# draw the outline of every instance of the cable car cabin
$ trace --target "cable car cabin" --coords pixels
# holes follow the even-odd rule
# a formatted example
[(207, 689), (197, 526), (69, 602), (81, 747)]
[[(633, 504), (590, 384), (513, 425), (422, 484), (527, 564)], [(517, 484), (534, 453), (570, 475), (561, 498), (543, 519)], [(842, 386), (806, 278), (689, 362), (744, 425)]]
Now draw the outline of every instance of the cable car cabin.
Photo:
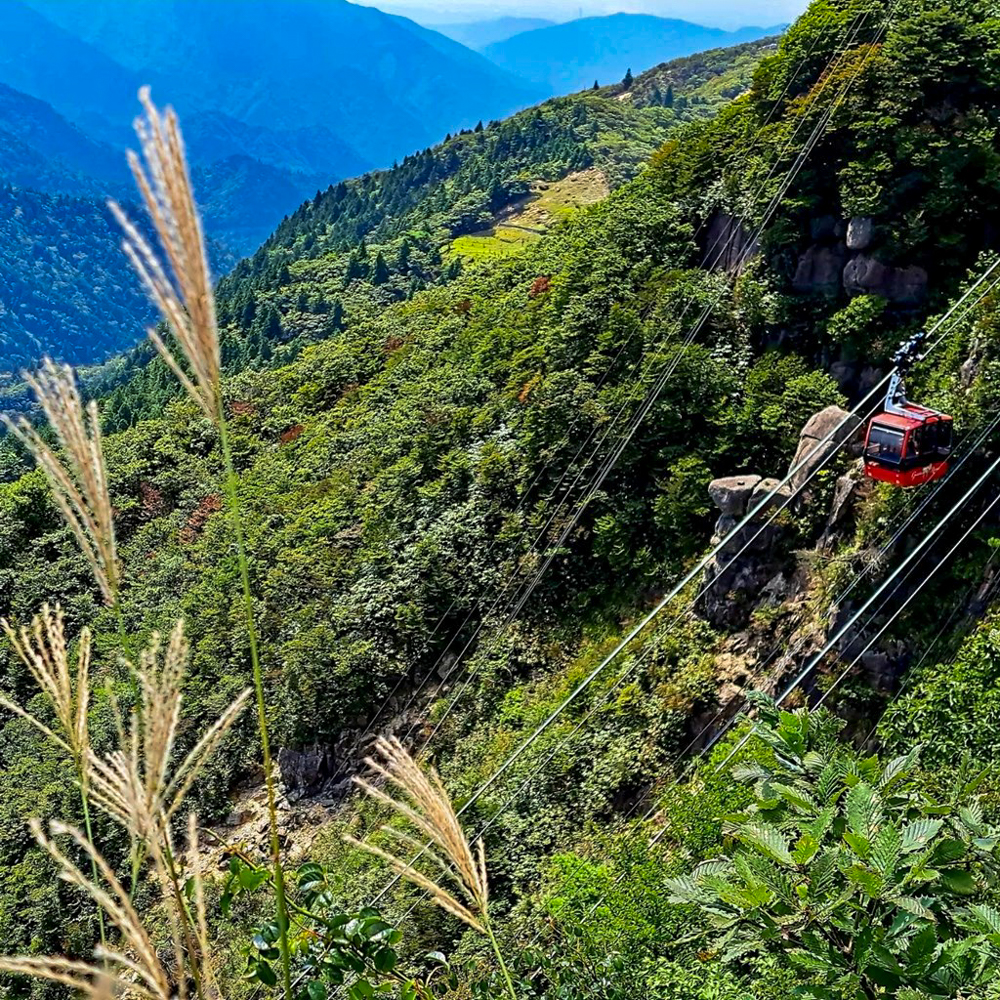
[(912, 403), (905, 403), (894, 412), (885, 412), (874, 418), (869, 425), (864, 454), (865, 473), (870, 478), (904, 488), (913, 487), (942, 478), (948, 470), (948, 460), (952, 449), (953, 423), (952, 417)]

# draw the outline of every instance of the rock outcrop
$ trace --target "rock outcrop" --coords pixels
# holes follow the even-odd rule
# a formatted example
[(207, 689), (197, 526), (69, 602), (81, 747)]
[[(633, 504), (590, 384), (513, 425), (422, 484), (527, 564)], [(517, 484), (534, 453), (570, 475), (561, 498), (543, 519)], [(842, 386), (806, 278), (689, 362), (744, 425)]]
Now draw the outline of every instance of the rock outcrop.
[(703, 266), (711, 270), (723, 270), (731, 274), (738, 273), (759, 250), (759, 239), (754, 239), (744, 226), (741, 221), (726, 213), (718, 213), (712, 218), (707, 231), (706, 242), (703, 248), (704, 256)]
[(830, 406), (811, 417), (800, 433), (799, 443), (790, 468), (793, 472), (791, 482), (792, 489), (797, 489), (805, 483), (820, 466), (843, 444), (856, 447), (862, 439), (862, 422), (855, 416), (835, 405)]
[(891, 266), (879, 261), (873, 247), (877, 246), (877, 231), (874, 219), (867, 216), (858, 216), (845, 221), (826, 215), (817, 217), (810, 222), (810, 244), (799, 256), (792, 279), (792, 286), (798, 293), (837, 296), (845, 293), (851, 297), (865, 294), (876, 295), (902, 306), (911, 306), (922, 302), (927, 295), (928, 273), (918, 266)]
[(848, 262), (844, 269), (843, 279), (844, 287), (848, 294), (854, 296), (864, 294), (877, 295), (900, 304), (916, 304), (924, 299), (927, 291), (928, 275), (924, 269), (914, 266), (899, 268), (886, 266), (873, 257), (862, 254)]
[(840, 291), (847, 254), (846, 248), (840, 243), (833, 246), (812, 246), (800, 257), (792, 282), (793, 288), (799, 292), (808, 292), (835, 295)]
[(847, 227), (846, 242), (848, 250), (865, 250), (871, 245), (874, 235), (874, 220), (870, 217), (854, 217), (849, 222)]
[[(796, 573), (787, 538), (794, 506), (809, 502), (809, 492), (800, 493), (800, 486), (843, 445), (859, 455), (865, 429), (859, 419), (835, 405), (814, 414), (801, 430), (796, 454), (786, 476), (790, 482), (751, 474), (715, 479), (707, 489), (720, 514), (712, 541), (713, 547), (727, 541), (706, 567), (697, 609), (713, 624), (740, 628), (757, 602), (763, 598), (773, 603), (787, 598), (796, 589)], [(828, 533), (847, 516), (856, 493), (858, 477), (853, 473), (839, 479), (826, 529)]]

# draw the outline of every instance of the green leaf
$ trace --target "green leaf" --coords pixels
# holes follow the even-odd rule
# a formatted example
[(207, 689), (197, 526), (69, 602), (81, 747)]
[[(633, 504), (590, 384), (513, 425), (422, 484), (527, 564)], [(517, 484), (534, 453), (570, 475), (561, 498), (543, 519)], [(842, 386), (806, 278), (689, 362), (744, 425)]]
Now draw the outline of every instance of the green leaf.
[(307, 983), (306, 990), (308, 996), (308, 1000), (326, 1000), (327, 996), (327, 989), (324, 983), (314, 980)]
[(923, 817), (912, 821), (903, 828), (901, 840), (901, 852), (905, 854), (925, 848), (940, 830), (943, 824), (942, 820)]
[(892, 880), (901, 855), (901, 837), (899, 832), (894, 826), (886, 825), (879, 832), (872, 845), (871, 856), (871, 864), (887, 882)]
[(844, 840), (854, 853), (858, 857), (863, 860), (867, 860), (870, 853), (871, 846), (868, 840), (864, 837), (848, 831), (843, 834)]
[(791, 867), (795, 865), (785, 837), (777, 828), (762, 821), (756, 821), (747, 824), (738, 831), (739, 838), (749, 845), (753, 846), (777, 862)]
[(936, 920), (935, 915), (927, 904), (932, 901), (928, 898), (921, 898), (909, 896), (896, 897), (892, 901), (896, 906), (910, 914), (932, 921)]
[(372, 961), (375, 967), (379, 972), (386, 973), (390, 972), (395, 966), (397, 961), (397, 957), (394, 951), (390, 948), (383, 948), (374, 954)]
[(976, 904), (968, 908), (969, 912), (976, 917), (976, 922), (985, 933), (994, 934), (1000, 934), (1000, 911), (989, 905), (985, 904)]
[(940, 877), (940, 881), (949, 889), (953, 892), (964, 895), (971, 895), (976, 893), (977, 887), (975, 880), (970, 872), (963, 870), (944, 871)]
[(273, 987), (277, 985), (277, 976), (269, 964), (263, 961), (258, 961), (254, 968), (254, 972), (257, 979), (266, 986)]
[(912, 938), (907, 949), (906, 957), (909, 967), (908, 972), (912, 971), (919, 975), (926, 971), (936, 951), (938, 943), (936, 931), (933, 924), (929, 924)]
[(846, 813), (850, 830), (856, 835), (870, 841), (878, 830), (883, 820), (882, 799), (875, 790), (864, 781), (855, 785), (848, 794), (846, 806)]

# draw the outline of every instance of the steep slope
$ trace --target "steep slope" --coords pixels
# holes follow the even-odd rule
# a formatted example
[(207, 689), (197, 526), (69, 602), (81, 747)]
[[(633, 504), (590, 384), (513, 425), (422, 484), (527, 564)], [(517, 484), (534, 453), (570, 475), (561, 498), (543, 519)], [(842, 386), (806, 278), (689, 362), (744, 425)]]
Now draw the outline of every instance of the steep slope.
[[(31, 149), (48, 163), (53, 171), (60, 169), (109, 185), (117, 190), (131, 179), (120, 152), (107, 145), (93, 141), (77, 127), (69, 123), (48, 104), (0, 83), (0, 130), (16, 138), (23, 146)], [(46, 181), (20, 180), (14, 174), (15, 162), (8, 156), (0, 159), (0, 173), (13, 182), (52, 191), (66, 190), (62, 185)], [(18, 172), (28, 179), (31, 175), (29, 171), (22, 169)]]
[(97, 136), (124, 135), (128, 120), (127, 111), (132, 107), (140, 79), (100, 50), (53, 23), (20, 0), (6, 0), (0, 7), (0, 82), (48, 103)]
[(184, 116), (184, 132), (189, 156), (194, 163), (207, 165), (234, 155), (242, 155), (279, 168), (296, 172), (323, 175), (327, 178), (353, 177), (368, 171), (373, 165), (361, 157), (345, 142), (326, 127), (314, 126), (283, 131), (247, 124), (217, 111), (207, 111)]
[(127, 0), (32, 0), (38, 10), (114, 58), (166, 95), (183, 112), (215, 110), (252, 125), (281, 130), (326, 127), (372, 163), (385, 164), (458, 128), (518, 109), (539, 95), (471, 50), (407, 20), (340, 0), (238, 0), (223, 5), (193, 0), (153, 0), (137, 5)]
[(328, 175), (311, 175), (278, 168), (245, 155), (235, 154), (194, 169), (192, 178), (208, 233), (225, 244), (233, 253), (242, 256), (256, 250), (272, 231), (277, 218), (292, 212), (327, 183)]
[(44, 352), (73, 363), (86, 363), (102, 359), (133, 344), (152, 315), (149, 304), (121, 256), (119, 231), (101, 200), (44, 194), (0, 184), (0, 370), (5, 372), (37, 363)]
[(604, 17), (590, 17), (522, 33), (485, 47), (483, 53), (499, 66), (517, 75), (546, 87), (550, 93), (572, 92), (591, 86), (595, 80), (602, 84), (614, 83), (622, 79), (629, 68), (636, 72), (656, 63), (707, 49), (736, 44), (776, 33), (774, 29), (746, 28), (731, 33), (682, 21), (645, 15), (620, 13)]
[[(711, 116), (724, 104), (723, 93), (746, 91), (757, 61), (775, 46), (764, 42), (706, 56), (706, 69), (687, 86), (679, 69), (676, 106), (639, 108), (616, 87), (552, 101), (503, 121), (452, 137), (394, 167), (333, 186), (295, 211), (252, 258), (242, 262), (220, 290), (224, 311), (233, 310), (250, 329), (250, 337), (230, 353), (234, 364), (272, 364), (308, 343), (337, 334), (352, 314), (367, 314), (457, 275), (469, 259), (521, 250), (581, 204), (594, 200), (636, 175), (667, 136), (685, 124)], [(145, 372), (135, 381), (113, 392), (108, 411), (109, 426), (118, 426), (120, 409), (128, 421), (161, 408), (163, 377), (153, 373), (147, 393)], [(276, 294), (287, 281), (288, 262), (297, 260), (296, 269), (315, 275), (317, 286), (312, 294), (294, 297), (294, 308), (288, 310)], [(105, 391), (125, 376), (117, 364), (109, 370)], [(655, 68), (650, 74), (674, 73), (669, 66)]]

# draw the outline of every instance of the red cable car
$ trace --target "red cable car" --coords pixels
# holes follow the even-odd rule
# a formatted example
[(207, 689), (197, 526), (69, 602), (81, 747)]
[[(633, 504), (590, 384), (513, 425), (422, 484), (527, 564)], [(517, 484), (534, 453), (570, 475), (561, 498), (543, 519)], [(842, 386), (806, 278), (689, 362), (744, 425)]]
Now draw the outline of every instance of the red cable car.
[(870, 421), (864, 451), (864, 469), (867, 477), (903, 488), (915, 487), (941, 478), (947, 473), (953, 440), (953, 417), (907, 401), (905, 395), (904, 376), (911, 364), (922, 359), (915, 351), (926, 334), (921, 333), (901, 347), (894, 358), (896, 369), (891, 378), (885, 404), (885, 411)]

